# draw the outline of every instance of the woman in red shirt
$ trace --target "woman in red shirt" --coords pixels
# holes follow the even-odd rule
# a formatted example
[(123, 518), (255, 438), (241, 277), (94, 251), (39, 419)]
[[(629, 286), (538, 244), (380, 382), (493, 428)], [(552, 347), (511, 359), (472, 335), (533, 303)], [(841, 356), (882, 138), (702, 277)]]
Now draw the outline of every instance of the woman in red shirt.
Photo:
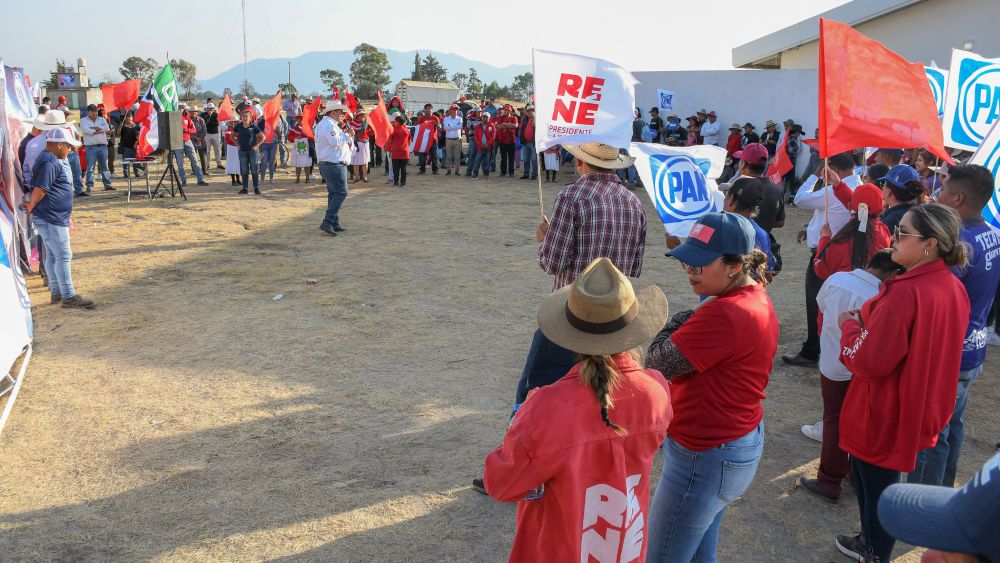
[(518, 409), (500, 447), (491, 452), (485, 460), (484, 484), (489, 496), (504, 502), (518, 501), (516, 533), (509, 560), (521, 562), (644, 561), (646, 548), (650, 474), (653, 457), (663, 440), (672, 415), (666, 380), (655, 370), (643, 370), (633, 350), (651, 338), (667, 319), (667, 298), (657, 286), (627, 278), (606, 258), (597, 258), (571, 284), (549, 295), (539, 308), (538, 321), (542, 333), (558, 345), (580, 354), (582, 360), (556, 383), (534, 389)]
[(727, 151), (727, 156), (734, 160), (734, 167), (737, 163), (736, 162), (735, 153), (741, 149), (742, 138), (741, 129), (737, 123), (734, 123), (729, 129), (730, 133), (727, 139), (726, 149)]
[(366, 116), (366, 111), (359, 107), (355, 114), (348, 124), (354, 131), (355, 147), (352, 153), (351, 165), (354, 169), (355, 177), (355, 181), (361, 181), (368, 184), (367, 172), (370, 155), (368, 145), (372, 130), (367, 121)]
[[(850, 221), (833, 236), (828, 224), (823, 225), (815, 256), (813, 267), (816, 274), (822, 281), (835, 273), (865, 268), (871, 258), (876, 252), (889, 247), (891, 241), (888, 229), (879, 219), (883, 206), (882, 190), (873, 184), (861, 184), (849, 195), (849, 206), (852, 216)], [(842, 181), (833, 188), (838, 198), (842, 197), (841, 190), (851, 191)]]
[(406, 169), (410, 156), (409, 148), (410, 144), (410, 135), (409, 130), (405, 123), (405, 118), (401, 115), (397, 114), (395, 118), (395, 124), (393, 132), (389, 136), (388, 143), (393, 169), (393, 186), (405, 187), (406, 179)]
[(901, 479), (901, 473), (914, 470), (917, 452), (933, 446), (940, 431), (949, 422), (954, 408), (958, 379), (953, 375), (959, 371), (970, 308), (967, 292), (948, 267), (967, 264), (968, 249), (958, 236), (963, 223), (955, 211), (937, 203), (910, 208), (896, 228), (892, 244), (892, 260), (907, 269), (906, 273), (885, 281), (878, 295), (865, 303), (861, 310), (844, 312), (839, 319), (841, 330), (841, 362), (854, 375), (843, 404), (840, 422), (840, 447), (851, 456), (853, 480), (858, 499), (862, 532), (859, 536), (836, 536), (837, 548), (853, 557), (869, 557), (868, 561), (889, 562), (895, 540), (881, 527), (876, 510), (881, 492)]
[(647, 367), (660, 370), (669, 381), (674, 415), (664, 447), (664, 469), (650, 509), (650, 544), (648, 561), (714, 561), (720, 527), (726, 506), (741, 497), (753, 479), (762, 451), (764, 435), (762, 402), (777, 349), (779, 325), (772, 303), (759, 279), (763, 279), (768, 257), (755, 247), (754, 228), (744, 216), (726, 212), (705, 214), (693, 227), (686, 241), (667, 253), (680, 261), (696, 294), (709, 298), (694, 311), (686, 311), (674, 316), (653, 341), (647, 355)]

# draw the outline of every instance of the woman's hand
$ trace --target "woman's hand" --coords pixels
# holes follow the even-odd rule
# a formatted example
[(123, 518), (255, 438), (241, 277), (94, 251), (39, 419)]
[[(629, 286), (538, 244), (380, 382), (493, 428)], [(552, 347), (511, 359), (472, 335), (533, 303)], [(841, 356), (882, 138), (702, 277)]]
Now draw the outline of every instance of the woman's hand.
[(854, 320), (863, 325), (862, 318), (861, 319), (860, 309), (852, 309), (854, 310), (849, 310), (842, 313), (838, 316), (838, 325), (842, 328), (845, 323), (849, 320)]

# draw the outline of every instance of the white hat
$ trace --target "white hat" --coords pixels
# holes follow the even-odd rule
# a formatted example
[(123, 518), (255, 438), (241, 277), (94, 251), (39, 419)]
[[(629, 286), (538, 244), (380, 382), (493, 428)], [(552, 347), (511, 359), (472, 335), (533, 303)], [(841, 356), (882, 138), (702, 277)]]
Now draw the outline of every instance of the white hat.
[(74, 147), (79, 147), (82, 143), (75, 139), (73, 135), (68, 128), (61, 127), (49, 130), (46, 134), (46, 142), (64, 142)]
[(321, 111), (325, 116), (325, 114), (335, 110), (342, 110), (348, 113), (349, 109), (348, 106), (336, 100), (330, 100)]
[(46, 131), (62, 127), (75, 122), (66, 120), (66, 114), (62, 111), (49, 111), (44, 114), (36, 117), (32, 124), (33, 127), (43, 131)]
[(207, 110), (210, 109), (214, 109), (215, 107), (214, 103), (210, 102), (209, 102), (204, 105), (203, 109)]

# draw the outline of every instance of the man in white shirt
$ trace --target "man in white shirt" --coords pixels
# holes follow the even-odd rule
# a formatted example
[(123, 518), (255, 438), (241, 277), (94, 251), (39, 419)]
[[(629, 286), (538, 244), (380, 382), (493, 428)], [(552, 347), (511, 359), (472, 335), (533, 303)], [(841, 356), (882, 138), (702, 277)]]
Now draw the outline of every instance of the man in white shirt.
[(94, 185), (94, 167), (98, 167), (105, 190), (114, 190), (111, 184), (108, 163), (108, 139), (112, 129), (105, 118), (98, 116), (98, 107), (91, 103), (87, 108), (87, 116), (80, 120), (80, 126), (83, 136), (83, 143), (85, 147), (86, 167), (86, 192), (90, 193)]
[(323, 110), (323, 118), (315, 129), (315, 146), (319, 171), (328, 189), (328, 209), (319, 229), (333, 236), (345, 230), (340, 224), (339, 211), (348, 194), (347, 175), (347, 168), (350, 162), (353, 148), (353, 131), (350, 127), (340, 128), (340, 123), (348, 107), (336, 100), (330, 99)]
[(701, 129), (701, 134), (703, 138), (703, 144), (708, 145), (713, 145), (718, 146), (718, 137), (721, 125), (722, 124), (717, 122), (717, 113), (713, 110), (707, 114), (707, 121), (702, 124)]
[(448, 115), (443, 119), (443, 128), (445, 132), (446, 142), (444, 163), (448, 170), (446, 175), (451, 175), (453, 169), (456, 176), (459, 174), (459, 167), (461, 156), (461, 134), (463, 127), (463, 120), (459, 113), (458, 105), (453, 105), (449, 107)]
[[(817, 323), (818, 309), (816, 297), (823, 283), (813, 270), (813, 261), (823, 225), (828, 221), (832, 232), (837, 233), (850, 219), (850, 211), (834, 194), (832, 186), (817, 185), (818, 177), (811, 174), (802, 184), (796, 194), (793, 202), (796, 207), (814, 210), (813, 216), (805, 229), (798, 233), (798, 242), (806, 241), (810, 251), (805, 283), (807, 326), (807, 338), (797, 354), (784, 354), (781, 359), (787, 364), (804, 367), (816, 367), (820, 351), (820, 344)], [(852, 190), (861, 184), (861, 179), (854, 174), (854, 162), (850, 153), (842, 153), (828, 157), (829, 166)]]
[(839, 423), (841, 409), (853, 375), (840, 361), (841, 345), (840, 316), (849, 311), (857, 310), (867, 301), (878, 294), (882, 282), (902, 272), (903, 268), (891, 260), (891, 249), (884, 249), (874, 255), (865, 269), (834, 273), (823, 284), (817, 299), (823, 318), (819, 366), (821, 374), (821, 390), (823, 402), (823, 419), (818, 423), (801, 427), (804, 435), (823, 443), (817, 479), (800, 478), (799, 484), (807, 491), (831, 503), (838, 501), (841, 490), (841, 482), (847, 476), (849, 467), (848, 454), (839, 448)]

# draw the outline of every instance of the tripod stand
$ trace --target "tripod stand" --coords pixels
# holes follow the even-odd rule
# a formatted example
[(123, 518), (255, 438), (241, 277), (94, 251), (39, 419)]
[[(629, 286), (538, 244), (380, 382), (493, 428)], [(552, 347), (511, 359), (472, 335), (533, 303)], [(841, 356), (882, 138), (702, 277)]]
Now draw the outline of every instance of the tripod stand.
[[(171, 158), (170, 151), (167, 152), (166, 165), (164, 171), (160, 178), (154, 191), (154, 195), (160, 193), (160, 188), (164, 186), (164, 179), (169, 175), (169, 187), (171, 197), (175, 197), (175, 181), (176, 183), (176, 188), (185, 201), (188, 199), (178, 176), (174, 163), (174, 161), (180, 159)], [(183, 160), (181, 164), (183, 167)]]

